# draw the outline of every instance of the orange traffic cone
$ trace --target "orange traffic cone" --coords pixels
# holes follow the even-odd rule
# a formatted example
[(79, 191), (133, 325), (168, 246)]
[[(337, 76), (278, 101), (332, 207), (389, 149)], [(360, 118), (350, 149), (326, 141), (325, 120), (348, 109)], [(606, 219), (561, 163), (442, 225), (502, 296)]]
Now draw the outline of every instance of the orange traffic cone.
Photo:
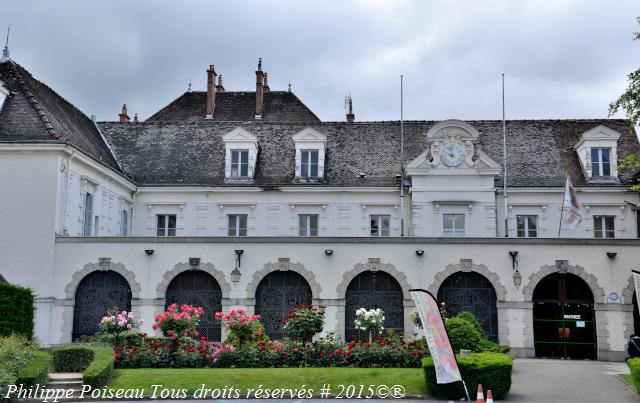
[(480, 383), (478, 386), (477, 392), (477, 396), (476, 403), (485, 403), (485, 402), (482, 385)]
[(487, 393), (486, 399), (486, 403), (494, 403), (492, 394), (491, 390), (488, 390)]

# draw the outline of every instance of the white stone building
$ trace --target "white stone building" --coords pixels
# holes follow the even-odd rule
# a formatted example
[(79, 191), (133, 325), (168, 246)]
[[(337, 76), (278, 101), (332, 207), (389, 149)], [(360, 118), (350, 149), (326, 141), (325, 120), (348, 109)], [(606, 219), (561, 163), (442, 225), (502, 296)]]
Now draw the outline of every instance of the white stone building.
[[(36, 335), (46, 344), (64, 343), (96, 330), (98, 318), (111, 306), (131, 309), (146, 320), (145, 330), (151, 332), (152, 315), (174, 301), (200, 304), (212, 315), (213, 311), (240, 308), (259, 313), (273, 338), (285, 335), (280, 322), (289, 306), (309, 303), (327, 305), (326, 331), (352, 336), (354, 311), (360, 306), (384, 308), (388, 327), (412, 334), (410, 288), (425, 288), (444, 301), (450, 314), (466, 309), (476, 314), (489, 337), (511, 347), (515, 356), (543, 356), (619, 360), (635, 324), (631, 272), (640, 260), (638, 233), (638, 193), (630, 190), (635, 173), (617, 170), (617, 160), (640, 150), (636, 134), (623, 119), (507, 121), (508, 235), (503, 222), (502, 121), (405, 121), (405, 195), (400, 198), (400, 122), (356, 122), (351, 111), (346, 122), (322, 122), (291, 92), (270, 91), (265, 73), (258, 67), (256, 92), (226, 92), (212, 66), (207, 70), (208, 92), (187, 92), (144, 122), (130, 121), (125, 106), (118, 122), (95, 123), (12, 60), (0, 64), (0, 258), (0, 274), (7, 281), (33, 288), (37, 296)], [(583, 221), (576, 231), (559, 228), (566, 174), (570, 176), (583, 207)], [(222, 338), (220, 328), (209, 318), (201, 329), (212, 341)]]

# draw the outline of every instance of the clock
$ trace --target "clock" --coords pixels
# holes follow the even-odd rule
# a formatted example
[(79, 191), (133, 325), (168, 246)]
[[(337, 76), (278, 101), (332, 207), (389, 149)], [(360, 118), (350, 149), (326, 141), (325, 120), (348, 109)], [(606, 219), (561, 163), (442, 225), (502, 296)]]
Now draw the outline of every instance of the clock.
[(460, 165), (464, 161), (465, 157), (465, 152), (463, 148), (458, 144), (453, 143), (446, 146), (441, 149), (440, 158), (445, 165), (449, 167), (456, 167)]

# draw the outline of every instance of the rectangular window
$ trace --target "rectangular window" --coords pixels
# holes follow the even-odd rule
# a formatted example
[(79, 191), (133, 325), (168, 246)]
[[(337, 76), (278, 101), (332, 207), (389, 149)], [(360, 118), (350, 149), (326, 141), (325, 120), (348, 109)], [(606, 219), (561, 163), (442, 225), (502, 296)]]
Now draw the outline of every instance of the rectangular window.
[(94, 218), (94, 236), (98, 236), (99, 234), (99, 216), (96, 215)]
[(299, 214), (299, 236), (318, 236), (318, 214)]
[(372, 237), (389, 237), (389, 232), (390, 216), (388, 215), (370, 215), (370, 233)]
[(228, 214), (228, 236), (247, 236), (247, 214)]
[(231, 177), (248, 177), (248, 150), (231, 150)]
[(129, 221), (129, 214), (127, 210), (122, 210), (121, 215), (121, 222), (120, 235), (122, 236), (126, 236), (128, 235)]
[(301, 150), (301, 162), (300, 177), (318, 177), (318, 162), (319, 150)]
[(157, 236), (176, 236), (176, 215), (157, 215)]
[(615, 216), (594, 216), (594, 232), (595, 238), (615, 238), (615, 231), (614, 224)]
[(443, 235), (447, 237), (459, 237), (465, 235), (465, 214), (443, 214)]
[(592, 176), (611, 176), (610, 168), (611, 170), (610, 153), (610, 148), (592, 148), (591, 151)]
[(537, 215), (517, 215), (517, 237), (530, 238), (537, 237)]
[(85, 195), (84, 206), (83, 232), (83, 236), (91, 236), (92, 232), (93, 210), (93, 195), (87, 192)]

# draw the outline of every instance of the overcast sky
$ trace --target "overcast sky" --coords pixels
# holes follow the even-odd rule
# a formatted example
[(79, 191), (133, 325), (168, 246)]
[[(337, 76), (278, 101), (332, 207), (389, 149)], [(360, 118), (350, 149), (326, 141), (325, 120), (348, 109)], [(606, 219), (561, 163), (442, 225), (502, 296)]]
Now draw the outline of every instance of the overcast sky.
[(214, 63), (228, 90), (254, 90), (256, 62), (260, 56), (272, 90), (286, 90), (290, 81), (293, 91), (323, 120), (344, 120), (344, 95), (352, 93), (356, 120), (399, 120), (400, 111), (400, 75), (404, 73), (404, 119), (501, 119), (501, 72), (506, 74), (507, 118), (606, 118), (609, 103), (626, 88), (626, 75), (640, 65), (640, 41), (633, 42), (633, 32), (640, 30), (634, 18), (640, 14), (639, 0), (439, 1), (366, 0), (308, 1), (295, 0), (253, 1), (63, 1), (2, 0), (0, 7), (0, 26), (4, 30), (11, 23), (10, 56), (87, 114), (96, 114), (99, 120), (116, 120), (122, 103), (128, 103), (131, 116), (136, 111), (142, 120), (185, 92), (191, 79), (194, 90), (206, 90), (206, 66)]

